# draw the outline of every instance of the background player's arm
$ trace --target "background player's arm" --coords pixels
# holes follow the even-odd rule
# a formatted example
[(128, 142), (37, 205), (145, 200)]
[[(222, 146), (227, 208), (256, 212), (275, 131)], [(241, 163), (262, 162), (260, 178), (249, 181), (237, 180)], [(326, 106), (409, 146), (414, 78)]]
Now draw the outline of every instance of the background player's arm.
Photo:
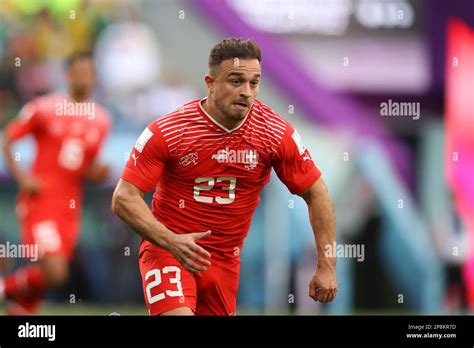
[(147, 204), (143, 199), (145, 192), (134, 185), (122, 179), (120, 179), (114, 192), (112, 202), (112, 210), (131, 228), (143, 238), (151, 243), (171, 252), (182, 265), (190, 272), (198, 272), (206, 270), (211, 263), (205, 258), (211, 258), (210, 254), (196, 243), (196, 240), (210, 236), (210, 231), (199, 233), (193, 233), (180, 235), (173, 232), (155, 218), (152, 213)]
[(337, 282), (335, 272), (336, 259), (333, 254), (326, 256), (326, 246), (333, 247), (336, 236), (336, 222), (333, 208), (327, 188), (321, 176), (311, 187), (300, 195), (306, 202), (308, 206), (310, 221), (316, 242), (317, 256), (317, 267), (310, 283), (309, 295), (315, 300), (323, 302), (331, 301), (335, 298), (337, 289)]
[(110, 166), (96, 162), (93, 162), (86, 170), (84, 173), (84, 180), (90, 183), (96, 184), (104, 182), (109, 176), (110, 170)]
[(6, 163), (13, 176), (19, 185), (23, 180), (23, 178), (27, 177), (27, 175), (25, 171), (23, 171), (15, 160), (12, 151), (11, 144), (12, 142), (6, 134), (5, 134), (3, 138), (3, 142), (2, 146), (4, 154), (6, 159)]
[[(32, 107), (27, 104), (22, 110), (19, 117), (13, 120), (7, 127), (3, 135), (2, 149), (5, 155), (6, 160), (6, 164), (20, 188), (21, 191), (32, 194), (38, 193), (40, 189), (40, 181), (28, 172), (23, 170), (15, 159), (13, 153), (11, 144), (16, 140), (32, 132), (37, 123), (33, 121), (33, 111), (31, 111)], [(27, 118), (21, 115), (23, 113), (32, 113), (26, 120), (20, 118)]]

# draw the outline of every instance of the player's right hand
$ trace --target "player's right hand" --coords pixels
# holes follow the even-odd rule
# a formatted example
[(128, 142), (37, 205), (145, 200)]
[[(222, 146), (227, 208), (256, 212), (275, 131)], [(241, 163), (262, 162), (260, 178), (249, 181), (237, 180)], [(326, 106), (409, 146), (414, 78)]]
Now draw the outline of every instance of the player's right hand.
[(208, 237), (211, 233), (210, 229), (209, 231), (196, 233), (184, 234), (176, 234), (171, 243), (170, 244), (169, 250), (173, 255), (183, 266), (187, 270), (194, 273), (198, 273), (206, 270), (212, 263), (208, 260), (211, 256), (210, 253), (196, 243), (197, 240)]
[(31, 175), (27, 174), (28, 175), (23, 175), (20, 179), (18, 183), (19, 185), (20, 191), (24, 192), (27, 194), (34, 195), (39, 193), (41, 188), (41, 184), (39, 180), (35, 177)]

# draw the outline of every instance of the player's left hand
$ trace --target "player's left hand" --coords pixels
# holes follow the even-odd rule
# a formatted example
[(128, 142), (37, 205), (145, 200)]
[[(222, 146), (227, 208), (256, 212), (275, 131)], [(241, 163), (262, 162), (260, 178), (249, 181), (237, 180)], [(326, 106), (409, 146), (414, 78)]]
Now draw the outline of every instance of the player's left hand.
[(88, 168), (87, 169), (84, 174), (84, 178), (87, 182), (92, 183), (99, 183), (103, 182), (108, 178), (110, 171), (110, 166), (96, 163), (94, 163)]
[(316, 301), (324, 302), (324, 303), (332, 301), (336, 296), (338, 286), (334, 267), (326, 266), (318, 266), (316, 270), (313, 274), (311, 281), (309, 285), (309, 296)]

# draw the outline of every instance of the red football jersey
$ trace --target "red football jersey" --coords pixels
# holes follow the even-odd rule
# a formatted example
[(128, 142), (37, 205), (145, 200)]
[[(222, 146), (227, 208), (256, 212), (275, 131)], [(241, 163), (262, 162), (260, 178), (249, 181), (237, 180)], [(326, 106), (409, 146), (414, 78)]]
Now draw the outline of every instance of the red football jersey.
[[(224, 256), (241, 248), (250, 227), (252, 216), (258, 204), (261, 190), (269, 182), (272, 166), (283, 183), (295, 194), (302, 193), (312, 185), (321, 175), (311, 158), (299, 135), (291, 125), (260, 101), (255, 101), (244, 121), (236, 129), (228, 130), (215, 121), (202, 107), (202, 101), (194, 100), (176, 111), (150, 123), (138, 139), (121, 177), (146, 192), (156, 187), (152, 203), (152, 212), (157, 219), (175, 233), (186, 233), (212, 231), (211, 236), (198, 242), (209, 251)], [(142, 247), (156, 247), (144, 240)]]
[[(6, 130), (7, 135), (11, 140), (16, 140), (28, 134), (32, 135), (36, 143), (36, 155), (32, 168), (32, 173), (40, 180), (41, 188), (40, 193), (33, 197), (28, 197), (28, 201), (34, 200), (35, 205), (42, 205), (40, 209), (65, 209), (65, 211), (75, 211), (77, 216), (81, 209), (83, 175), (88, 166), (93, 162), (110, 128), (112, 119), (106, 110), (96, 102), (89, 100), (82, 103), (74, 103), (65, 94), (52, 94), (36, 98), (25, 105), (20, 112), (18, 117), (9, 124)], [(20, 195), (20, 201), (27, 198)]]

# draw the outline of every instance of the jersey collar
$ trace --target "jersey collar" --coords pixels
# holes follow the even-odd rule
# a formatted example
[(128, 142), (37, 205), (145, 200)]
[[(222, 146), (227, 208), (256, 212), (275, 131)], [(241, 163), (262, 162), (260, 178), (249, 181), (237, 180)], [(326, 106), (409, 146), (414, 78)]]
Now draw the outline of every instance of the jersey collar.
[(250, 113), (252, 112), (253, 104), (251, 105), (247, 114), (240, 124), (236, 127), (230, 130), (221, 124), (217, 121), (210, 115), (207, 112), (202, 106), (202, 102), (208, 98), (206, 96), (199, 101), (199, 107), (204, 114), (210, 121), (221, 129), (228, 133), (231, 133), (237, 130), (243, 126), (246, 122), (249, 117)]

